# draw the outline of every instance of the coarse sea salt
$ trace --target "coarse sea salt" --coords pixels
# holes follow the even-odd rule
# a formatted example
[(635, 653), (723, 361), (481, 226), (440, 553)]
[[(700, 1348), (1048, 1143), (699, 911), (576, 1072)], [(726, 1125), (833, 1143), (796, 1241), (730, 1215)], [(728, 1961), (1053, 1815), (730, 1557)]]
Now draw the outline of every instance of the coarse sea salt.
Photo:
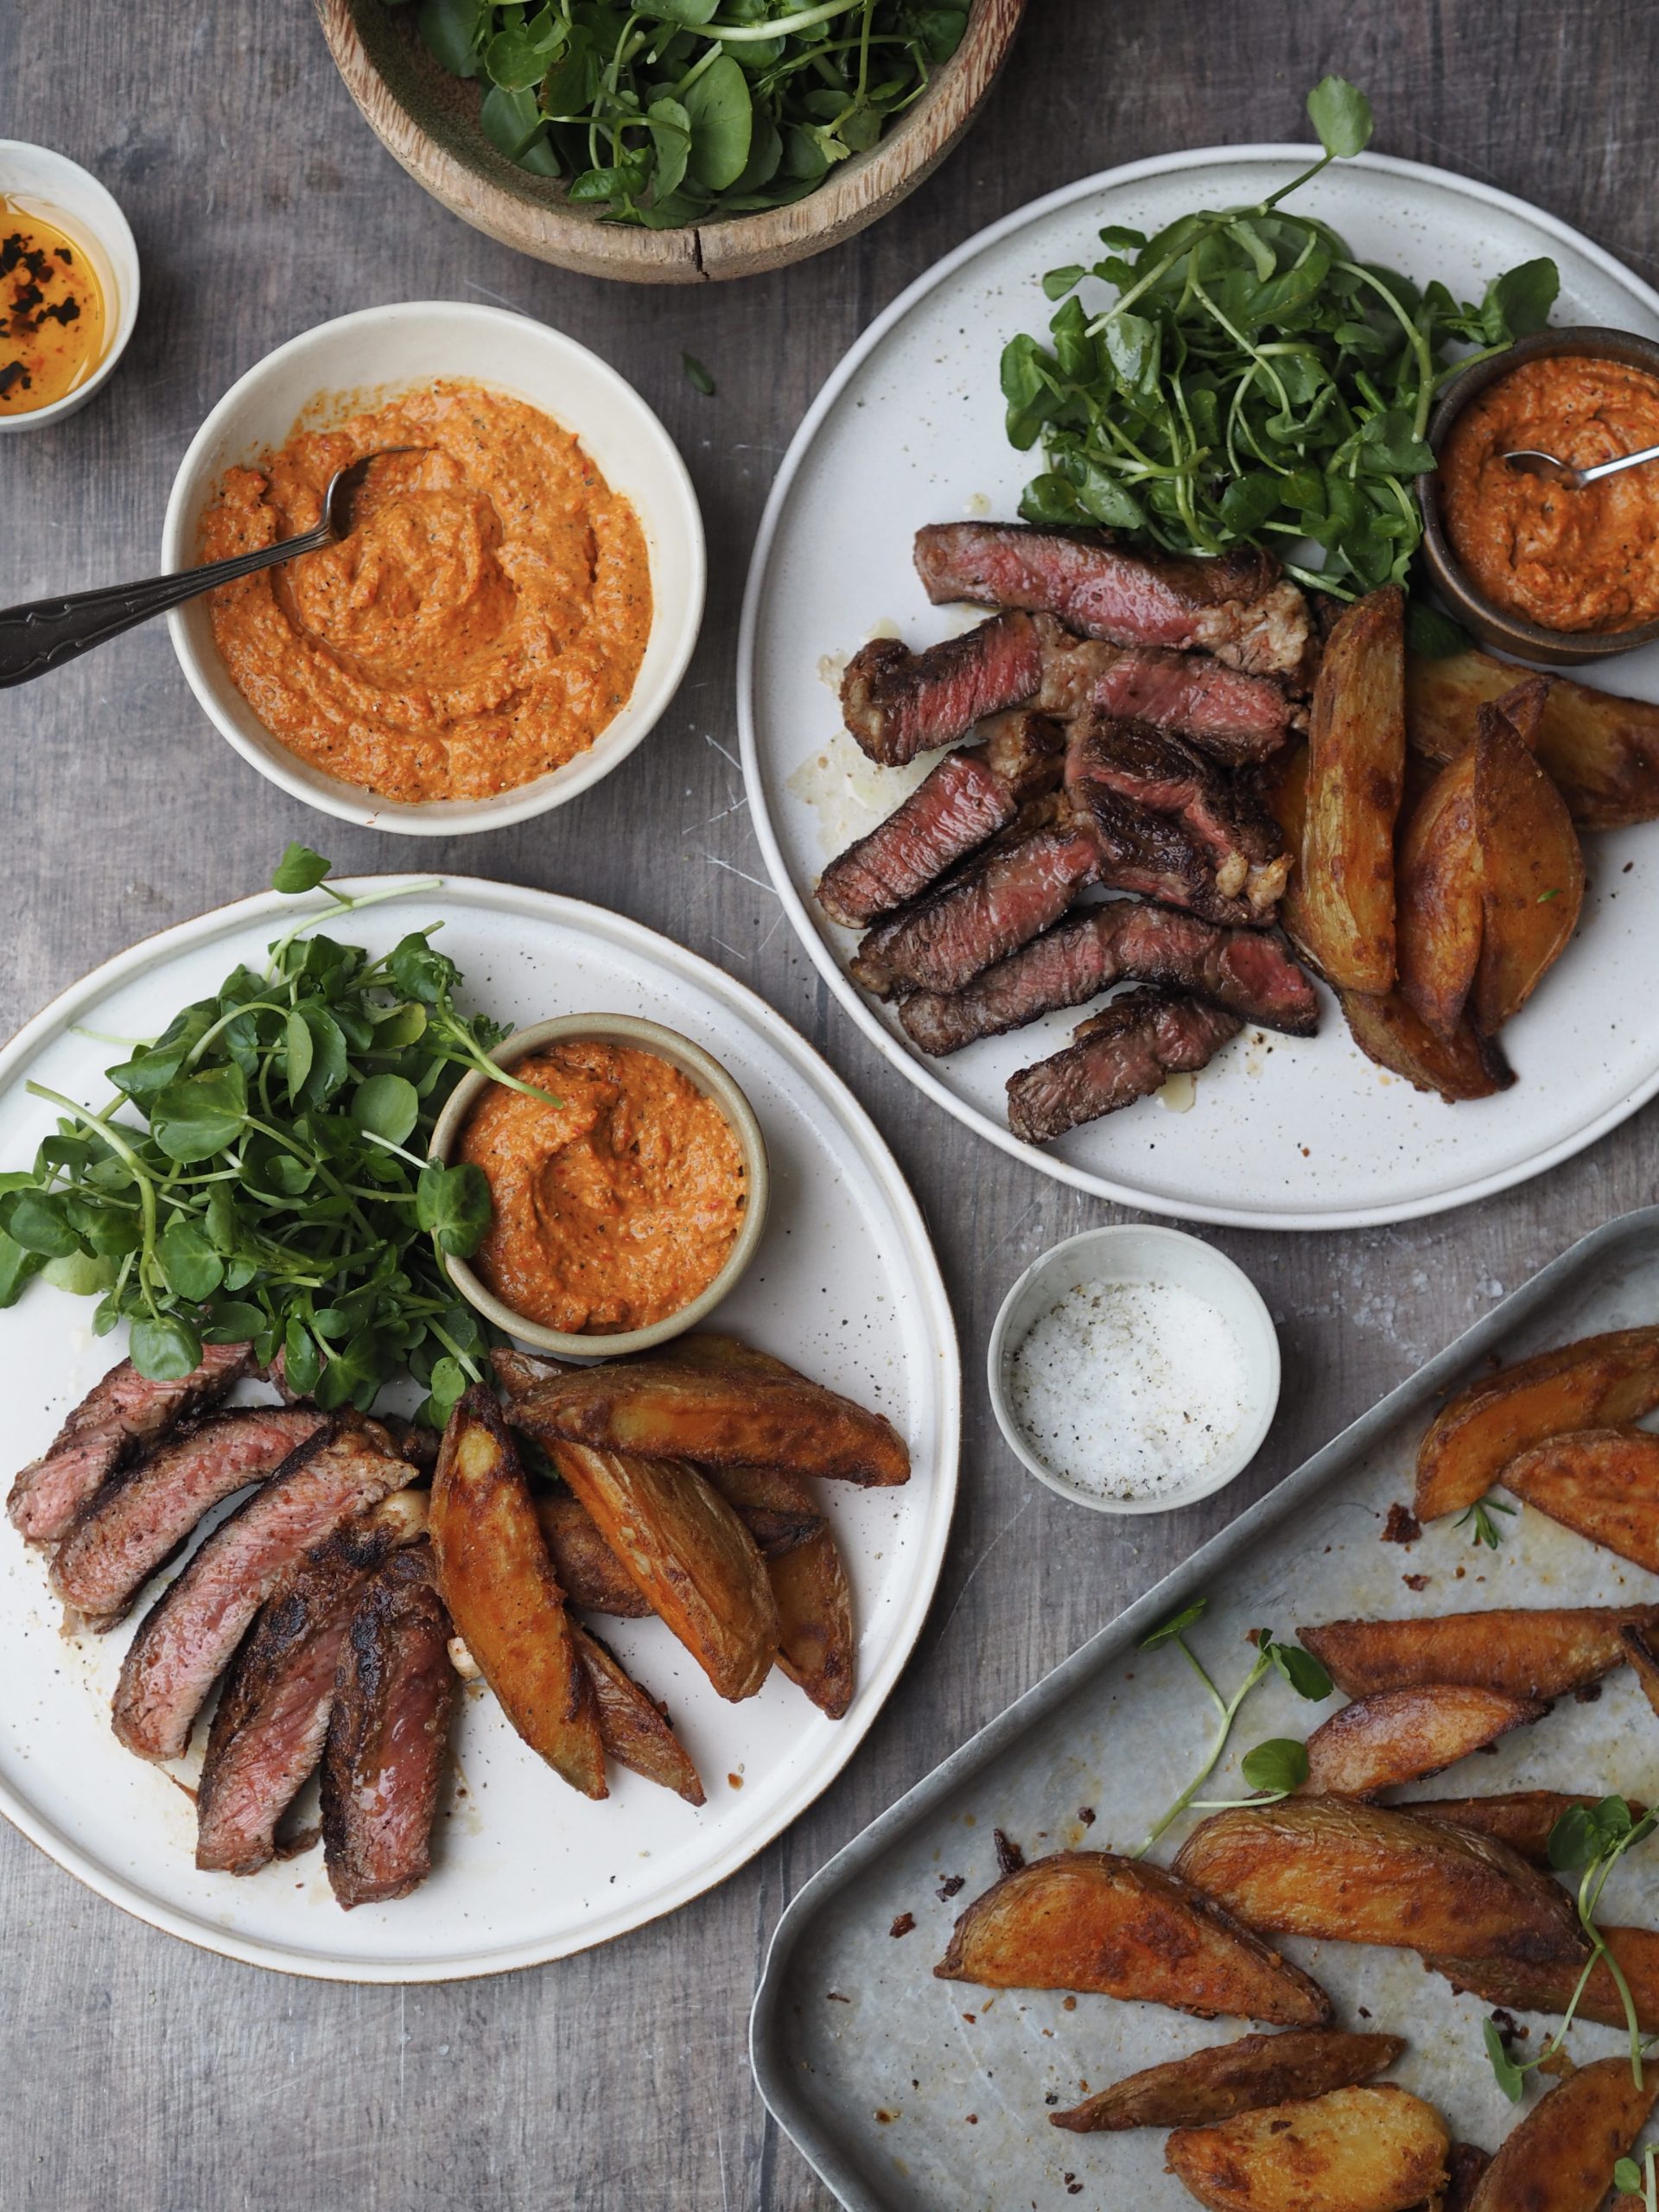
[(1247, 1381), (1243, 1354), (1231, 1330), (1214, 1307), (1184, 1287), (1142, 1281), (1086, 1281), (1077, 1284), (1034, 1321), (1013, 1352), (1009, 1371), (1010, 1406), (1032, 1451), (1058, 1478), (1083, 1491), (1114, 1498), (1154, 1498), (1182, 1491), (1211, 1467), (1240, 1429), (1246, 1410)]

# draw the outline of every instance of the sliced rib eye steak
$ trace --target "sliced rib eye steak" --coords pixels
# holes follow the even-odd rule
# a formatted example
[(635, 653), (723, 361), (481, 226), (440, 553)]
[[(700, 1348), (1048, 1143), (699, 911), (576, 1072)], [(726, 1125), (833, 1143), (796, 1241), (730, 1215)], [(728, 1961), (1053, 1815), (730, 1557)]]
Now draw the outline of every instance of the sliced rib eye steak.
[(353, 1611), (341, 1649), (323, 1764), (321, 1802), (326, 1867), (336, 1899), (347, 1911), (362, 1904), (388, 1902), (409, 1894), (431, 1871), (431, 1839), (454, 1702), (454, 1676), (446, 1649), (452, 1624), (434, 1583), (429, 1546), (392, 1557), (367, 1583)]
[(1210, 857), (1190, 829), (1176, 817), (1159, 815), (1119, 797), (1103, 785), (1084, 781), (1077, 786), (1077, 800), (1095, 836), (1099, 856), (1096, 881), (1108, 888), (1129, 893), (1191, 912), (1218, 926), (1262, 928), (1272, 921), (1271, 911), (1257, 912), (1243, 897), (1223, 895)]
[(1171, 909), (1121, 898), (1080, 911), (953, 994), (918, 993), (903, 999), (898, 1009), (903, 1027), (920, 1049), (938, 1057), (1025, 1025), (1051, 1012), (1085, 1003), (1121, 981), (1163, 985), (1185, 990), (1250, 1021), (1299, 1036), (1315, 1033), (1319, 1005), (1313, 986), (1275, 937), (1254, 930), (1223, 930)]
[(875, 639), (861, 649), (848, 664), (840, 691), (845, 726), (868, 758), (884, 766), (901, 766), (920, 753), (955, 742), (982, 720), (1031, 700), (1042, 682), (1042, 645), (1038, 627), (1024, 613), (999, 613), (962, 636), (943, 641), (917, 654), (898, 639)]
[(1077, 1030), (1072, 1042), (1057, 1054), (1011, 1077), (1007, 1084), (1009, 1127), (1014, 1135), (1033, 1144), (1049, 1142), (1074, 1128), (1109, 1114), (1160, 1089), (1168, 1074), (1199, 1071), (1243, 1026), (1236, 1015), (1155, 986), (1128, 992)]
[(817, 899), (832, 920), (849, 928), (862, 928), (917, 897), (935, 880), (1014, 821), (1025, 804), (1058, 786), (1063, 767), (1064, 736), (1058, 725), (1044, 715), (1013, 710), (985, 722), (978, 742), (948, 754), (880, 825), (832, 861), (817, 884)]
[(1252, 792), (1236, 784), (1226, 771), (1173, 735), (1090, 710), (1071, 724), (1066, 765), (1067, 789), (1088, 804), (1103, 790), (1135, 806), (1177, 821), (1189, 831), (1213, 868), (1217, 890), (1224, 899), (1242, 897), (1257, 915), (1273, 908), (1282, 893), (1291, 865), (1278, 824)]
[(167, 1560), (209, 1510), (238, 1491), (270, 1477), (300, 1446), (327, 1427), (327, 1416), (312, 1408), (262, 1407), (233, 1409), (211, 1417), (168, 1440), (145, 1457), (107, 1479), (70, 1527), (54, 1556), (49, 1577), (56, 1593), (89, 1623), (107, 1629), (122, 1618), (140, 1588)]
[(969, 522), (924, 526), (917, 534), (914, 561), (930, 599), (936, 603), (959, 601), (1052, 614), (1080, 634), (1123, 645), (1198, 648), (1252, 673), (1294, 675), (1303, 664), (1310, 633), (1306, 599), (1266, 551), (1241, 550), (1212, 558), (1128, 550), (1106, 532), (1017, 524)]
[(141, 1376), (130, 1360), (123, 1361), (106, 1375), (68, 1418), (48, 1452), (17, 1475), (8, 1500), (9, 1516), (25, 1538), (36, 1544), (55, 1541), (105, 1480), (143, 1445), (156, 1441), (191, 1415), (216, 1404), (247, 1370), (251, 1360), (251, 1344), (207, 1345), (198, 1367), (181, 1380), (162, 1382)]

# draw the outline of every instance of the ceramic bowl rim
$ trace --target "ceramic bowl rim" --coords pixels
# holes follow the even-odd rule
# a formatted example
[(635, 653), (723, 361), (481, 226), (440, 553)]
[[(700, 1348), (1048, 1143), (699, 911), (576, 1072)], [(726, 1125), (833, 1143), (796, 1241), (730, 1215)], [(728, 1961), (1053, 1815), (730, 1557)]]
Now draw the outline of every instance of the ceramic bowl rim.
[[(117, 312), (114, 327), (102, 359), (86, 380), (43, 409), (0, 417), (0, 435), (50, 427), (76, 412), (94, 397), (114, 372), (136, 329), (141, 296), (142, 274), (137, 243), (124, 209), (102, 181), (83, 165), (54, 149), (21, 138), (0, 138), (0, 168), (12, 157), (23, 166), (31, 161), (41, 164), (48, 175), (55, 168), (98, 209), (98, 219), (82, 221), (75, 209), (64, 208), (65, 216), (89, 232), (111, 266), (116, 279)], [(28, 197), (50, 202), (51, 185), (11, 187)]]

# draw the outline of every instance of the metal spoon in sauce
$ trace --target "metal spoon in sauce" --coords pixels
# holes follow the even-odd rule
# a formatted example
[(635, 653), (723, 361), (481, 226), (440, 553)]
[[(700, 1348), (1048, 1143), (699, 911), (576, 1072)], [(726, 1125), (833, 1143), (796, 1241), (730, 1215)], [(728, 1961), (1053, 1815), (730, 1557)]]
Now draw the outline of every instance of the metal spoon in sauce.
[(355, 521), (354, 502), (372, 462), (388, 454), (428, 450), (415, 446), (378, 449), (335, 473), (325, 490), (322, 518), (315, 529), (264, 548), (202, 567), (137, 583), (109, 587), (0, 610), (0, 689), (29, 681), (61, 665), (126, 630), (219, 585), (332, 545), (350, 534)]
[(1539, 450), (1523, 449), (1504, 454), (1503, 459), (1510, 469), (1555, 483), (1565, 488), (1578, 490), (1611, 475), (1659, 458), (1659, 444), (1587, 467), (1576, 467)]

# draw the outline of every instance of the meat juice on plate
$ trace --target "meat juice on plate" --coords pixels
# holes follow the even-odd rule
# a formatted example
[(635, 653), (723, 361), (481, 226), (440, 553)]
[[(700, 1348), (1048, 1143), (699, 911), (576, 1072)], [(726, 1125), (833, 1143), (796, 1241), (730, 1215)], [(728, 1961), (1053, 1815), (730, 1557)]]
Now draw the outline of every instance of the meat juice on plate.
[(1213, 1306), (1188, 1289), (1172, 1284), (1140, 1281), (1083, 1281), (1073, 1286), (1033, 1323), (1012, 1356), (1008, 1397), (1029, 1446), (1054, 1474), (1082, 1491), (1114, 1497), (1154, 1497), (1182, 1491), (1207, 1471), (1237, 1433), (1245, 1414), (1248, 1382), (1241, 1349), (1230, 1327)]

